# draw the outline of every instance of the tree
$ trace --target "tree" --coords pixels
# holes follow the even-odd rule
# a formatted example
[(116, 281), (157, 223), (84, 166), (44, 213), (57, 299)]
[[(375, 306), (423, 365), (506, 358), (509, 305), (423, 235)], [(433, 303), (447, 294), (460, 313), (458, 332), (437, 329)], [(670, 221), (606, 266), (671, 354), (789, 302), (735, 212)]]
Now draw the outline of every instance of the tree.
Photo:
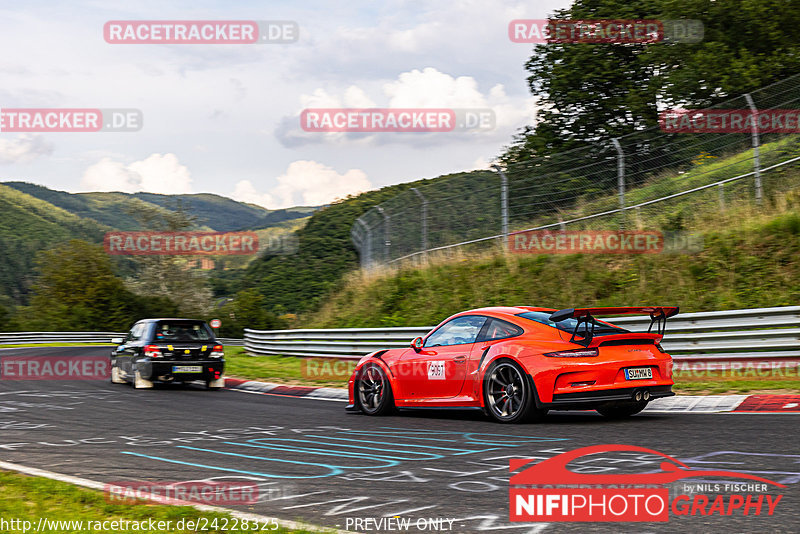
[(122, 280), (115, 276), (111, 261), (100, 246), (79, 240), (72, 240), (38, 254), (36, 262), (40, 273), (32, 288), (33, 293), (30, 306), (20, 307), (16, 315), (16, 322), (21, 326), (35, 330), (67, 331), (78, 330), (100, 331), (105, 330), (125, 330), (136, 320), (166, 311), (169, 315), (175, 311), (175, 305), (168, 299), (139, 296), (126, 289)]
[(261, 329), (271, 329), (286, 328), (286, 323), (276, 317), (276, 315), (266, 310), (266, 298), (253, 288), (249, 288), (238, 292), (233, 300), (222, 307), (219, 313), (222, 323), (219, 334), (224, 337), (233, 337), (242, 338), (244, 328)]
[[(128, 288), (138, 294), (148, 294), (168, 298), (179, 304), (180, 314), (188, 316), (204, 316), (209, 312), (213, 295), (206, 274), (193, 268), (192, 261), (182, 256), (153, 255), (137, 257), (135, 261), (138, 265), (135, 275), (125, 281)], [(129, 213), (139, 221), (143, 228), (158, 232), (174, 232), (183, 231), (193, 228), (197, 222), (197, 218), (191, 215), (179, 199), (171, 210), (153, 207), (141, 202), (132, 204)]]
[(703, 40), (696, 44), (670, 42), (626, 44), (555, 43), (535, 45), (533, 54), (526, 64), (529, 88), (539, 99), (541, 109), (536, 124), (521, 130), (501, 158), (506, 164), (554, 154), (589, 144), (604, 143), (612, 138), (657, 125), (659, 110), (675, 106), (706, 107), (800, 72), (800, 3), (780, 0), (577, 0), (570, 8), (555, 12), (555, 19), (699, 19), (706, 29)]

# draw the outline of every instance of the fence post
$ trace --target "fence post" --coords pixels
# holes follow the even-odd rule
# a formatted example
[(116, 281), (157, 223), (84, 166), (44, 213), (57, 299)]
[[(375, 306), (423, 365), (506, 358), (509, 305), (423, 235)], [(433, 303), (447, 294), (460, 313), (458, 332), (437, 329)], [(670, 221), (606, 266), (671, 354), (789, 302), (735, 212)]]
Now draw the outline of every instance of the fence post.
[(721, 211), (725, 211), (725, 201), (724, 184), (720, 183), (718, 187), (720, 212)]
[(365, 236), (360, 250), (361, 256), (361, 265), (363, 269), (369, 269), (372, 263), (371, 252), (372, 243), (371, 242), (371, 231), (368, 225), (360, 218), (355, 220), (365, 229)]
[(760, 142), (758, 128), (758, 111), (750, 94), (746, 93), (744, 96), (752, 113), (751, 140), (754, 156), (754, 166), (755, 198), (757, 203), (761, 203), (762, 199), (762, 185), (760, 169)]
[(384, 262), (388, 264), (390, 257), (390, 248), (391, 244), (390, 235), (390, 217), (381, 206), (375, 206), (378, 211), (380, 212), (384, 219)]
[(417, 195), (421, 202), (421, 250), (423, 253), (423, 258), (427, 258), (428, 240), (428, 224), (427, 219), (428, 205), (428, 201), (416, 187), (412, 187), (411, 190)]
[(619, 208), (621, 215), (620, 230), (624, 230), (625, 226), (625, 156), (618, 138), (615, 138), (611, 140), (617, 152), (617, 179), (619, 203)]
[(508, 201), (508, 178), (498, 165), (495, 164), (491, 167), (497, 171), (501, 178), (501, 231), (503, 238), (503, 247), (506, 251), (508, 247), (509, 222)]

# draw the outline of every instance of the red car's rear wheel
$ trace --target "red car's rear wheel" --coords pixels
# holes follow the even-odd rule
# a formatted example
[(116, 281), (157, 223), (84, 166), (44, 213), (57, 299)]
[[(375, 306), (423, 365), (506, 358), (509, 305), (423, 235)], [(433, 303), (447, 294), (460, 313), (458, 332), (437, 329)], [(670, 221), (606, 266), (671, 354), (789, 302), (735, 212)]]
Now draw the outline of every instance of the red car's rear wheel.
[(515, 423), (540, 418), (546, 414), (546, 410), (537, 410), (535, 405), (533, 388), (525, 373), (518, 364), (510, 360), (499, 360), (491, 365), (485, 374), (484, 389), (484, 402), (489, 415), (499, 422), (504, 423)]
[(393, 396), (390, 384), (388, 378), (381, 367), (375, 364), (368, 363), (360, 370), (359, 377), (354, 385), (357, 399), (361, 411), (369, 415), (380, 415), (388, 413), (393, 410), (394, 406)]

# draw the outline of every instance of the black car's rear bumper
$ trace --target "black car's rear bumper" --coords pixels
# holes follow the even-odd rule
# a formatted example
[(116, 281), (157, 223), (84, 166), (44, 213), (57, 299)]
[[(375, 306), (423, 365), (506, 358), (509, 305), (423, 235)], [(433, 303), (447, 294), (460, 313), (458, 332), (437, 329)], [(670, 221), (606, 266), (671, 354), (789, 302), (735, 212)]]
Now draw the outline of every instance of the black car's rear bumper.
[[(136, 367), (143, 379), (148, 380), (187, 381), (198, 380), (213, 380), (221, 377), (224, 371), (224, 359), (204, 360), (169, 360), (161, 361), (153, 359), (137, 361)], [(188, 366), (200, 367), (200, 372), (183, 372), (175, 368)]]

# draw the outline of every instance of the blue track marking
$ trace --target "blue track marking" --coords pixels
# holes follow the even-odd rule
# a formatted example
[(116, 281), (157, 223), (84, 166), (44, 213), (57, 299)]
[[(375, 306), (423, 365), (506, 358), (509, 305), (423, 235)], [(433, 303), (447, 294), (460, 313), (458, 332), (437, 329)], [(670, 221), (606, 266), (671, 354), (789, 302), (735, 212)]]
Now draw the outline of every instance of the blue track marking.
[[(334, 440), (339, 441), (348, 441), (360, 443), (368, 443), (388, 445), (401, 445), (405, 447), (411, 447), (432, 449), (448, 451), (453, 451), (462, 454), (466, 454), (474, 452), (482, 452), (494, 450), (498, 450), (496, 448), (480, 450), (460, 449), (421, 444), (390, 442), (386, 442), (358, 439), (322, 436), (308, 435), (304, 435), (304, 437), (310, 437), (318, 439)], [(391, 449), (380, 449), (368, 447), (371, 450), (383, 450), (393, 452), (410, 452), (408, 451), (399, 451)], [(343, 445), (341, 446), (352, 447), (354, 446), (341, 444)], [(272, 438), (263, 438), (266, 439), (274, 439)], [(419, 438), (411, 438), (415, 439)], [(449, 441), (453, 440), (445, 440)], [(336, 445), (340, 444), (332, 444)]]
[[(249, 443), (257, 443), (281, 441), (287, 441), (291, 443), (307, 443), (317, 445), (322, 445), (330, 447), (324, 450), (329, 451), (333, 448), (362, 449), (370, 451), (369, 457), (379, 457), (396, 458), (396, 457), (378, 454), (372, 454), (376, 451), (404, 453), (408, 455), (415, 455), (421, 457), (419, 459), (438, 459), (444, 456), (432, 452), (403, 450), (373, 447), (346, 443), (332, 443), (324, 441), (307, 440), (291, 438), (255, 438), (247, 441)], [(354, 441), (358, 443), (368, 443), (389, 444), (384, 442), (377, 442), (366, 440), (354, 440), (343, 438), (338, 438), (347, 441)], [(338, 454), (366, 454), (347, 450), (341, 450)], [(469, 452), (464, 449), (449, 449), (438, 447), (434, 447), (437, 449), (442, 449), (450, 451)], [(411, 460), (416, 459), (412, 457), (403, 457), (399, 459)], [(305, 450), (303, 445), (298, 445), (299, 451)], [(323, 440), (336, 438), (323, 438)], [(318, 449), (308, 448), (311, 450), (320, 450)], [(276, 443), (274, 444), (280, 446), (280, 444)]]
[[(328, 474), (304, 476), (281, 475), (245, 470), (196, 463), (143, 454), (130, 451), (121, 451), (121, 453), (155, 460), (207, 469), (238, 473), (269, 478), (287, 478), (300, 479), (323, 478), (334, 476), (342, 473), (343, 471), (337, 467), (325, 464), (258, 457), (251, 457), (256, 459), (312, 466), (321, 467), (331, 470)], [(194, 448), (181, 446), (181, 447), (192, 449)], [(220, 452), (207, 450), (207, 452)], [(204, 449), (194, 449), (197, 450), (204, 451)]]
[[(222, 451), (185, 446), (178, 446), (178, 448), (231, 456), (267, 461), (272, 461), (290, 463), (301, 465), (322, 466), (338, 471), (327, 476), (332, 476), (342, 473), (344, 469), (372, 469), (378, 467), (393, 467), (401, 463), (395, 460), (382, 460), (385, 465), (365, 466), (341, 466), (301, 461), (302, 460), (287, 460), (267, 457), (247, 455), (243, 454), (226, 451)], [(227, 444), (247, 446), (255, 448), (270, 448), (270, 447), (230, 442), (223, 442)], [(325, 453), (323, 455), (342, 457), (341, 453)], [(311, 454), (323, 454), (305, 451), (299, 451)], [(280, 451), (285, 449), (276, 449)]]
[[(371, 469), (379, 467), (393, 467), (399, 464), (403, 460), (414, 460), (409, 458), (399, 457), (370, 455), (366, 453), (334, 451), (312, 448), (294, 448), (286, 446), (274, 445), (257, 445), (249, 443), (227, 442), (222, 442), (231, 445), (265, 449), (304, 454), (314, 454), (319, 455), (341, 457), (345, 454), (361, 459), (373, 460), (377, 462), (382, 461), (387, 465), (363, 466), (354, 467), (344, 466), (338, 466), (346, 469)], [(444, 458), (443, 456), (437, 455), (430, 459)]]

